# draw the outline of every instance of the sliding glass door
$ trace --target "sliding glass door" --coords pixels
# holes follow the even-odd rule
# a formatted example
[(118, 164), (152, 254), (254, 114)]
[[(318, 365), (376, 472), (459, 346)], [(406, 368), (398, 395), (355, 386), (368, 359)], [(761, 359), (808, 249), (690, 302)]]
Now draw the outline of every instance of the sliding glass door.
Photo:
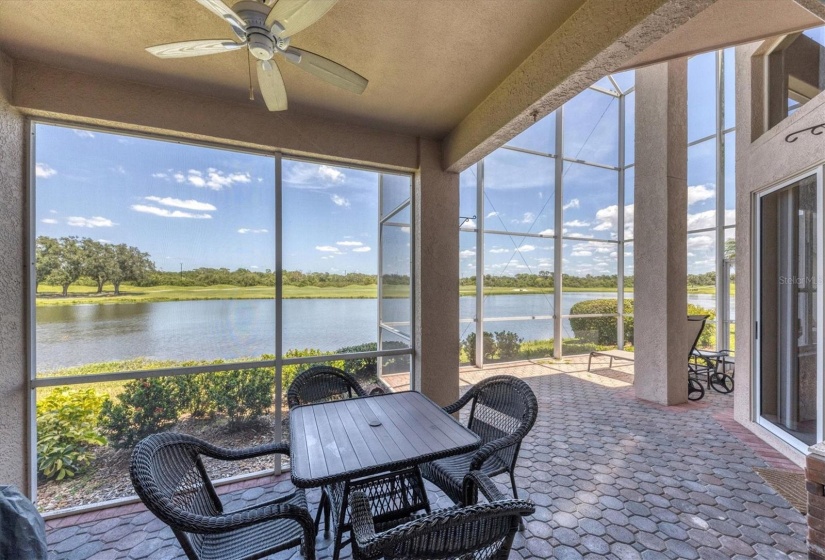
[(821, 172), (814, 172), (761, 195), (758, 200), (757, 288), (756, 292), (757, 314), (757, 421), (802, 450), (822, 439), (822, 390), (820, 354), (822, 348), (821, 333), (818, 328), (822, 313), (820, 281), (822, 277), (820, 249), (821, 239)]

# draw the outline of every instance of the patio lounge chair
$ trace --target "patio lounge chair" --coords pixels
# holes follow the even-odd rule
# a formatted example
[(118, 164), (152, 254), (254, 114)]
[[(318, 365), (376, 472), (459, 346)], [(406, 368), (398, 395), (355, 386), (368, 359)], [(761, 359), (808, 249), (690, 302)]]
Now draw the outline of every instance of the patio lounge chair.
[(700, 400), (704, 397), (705, 391), (698, 379), (698, 372), (692, 364), (692, 358), (708, 317), (707, 315), (688, 315), (688, 336), (692, 343), (688, 356), (688, 399), (692, 401), (696, 401)]
[(131, 479), (136, 492), (147, 508), (171, 527), (189, 560), (247, 560), (256, 559), (300, 545), (305, 558), (311, 560), (315, 558), (315, 527), (307, 506), (304, 491), (299, 489), (292, 493), (264, 503), (233, 511), (224, 511), (223, 506), (206, 472), (201, 456), (231, 461), (273, 454), (289, 454), (289, 446), (283, 442), (242, 449), (230, 449), (220, 448), (188, 435), (173, 433), (153, 434), (139, 442), (132, 454), (130, 468)]
[(506, 560), (523, 515), (533, 514), (535, 506), (529, 501), (504, 498), (490, 479), (482, 473), (476, 471), (466, 475), (462, 484), (468, 495), (475, 495), (478, 489), (486, 498), (488, 502), (464, 507), (454, 507), (411, 518), (406, 522), (382, 532), (377, 532), (372, 516), (368, 498), (361, 492), (352, 492), (351, 497), (351, 516), (353, 524), (353, 558), (359, 560), (388, 559), (473, 559)]
[(515, 377), (503, 375), (488, 378), (471, 387), (458, 401), (443, 408), (452, 415), (471, 402), (470, 418), (467, 427), (480, 436), (482, 444), (480, 449), (472, 453), (441, 459), (422, 465), (421, 469), (423, 476), (438, 486), (457, 504), (464, 503), (463, 484), (464, 478), (470, 471), (480, 471), (491, 477), (505, 472), (509, 473), (514, 498), (518, 498), (514, 475), (514, 470), (522, 440), (534, 425), (537, 416), (538, 406), (534, 393), (524, 381)]

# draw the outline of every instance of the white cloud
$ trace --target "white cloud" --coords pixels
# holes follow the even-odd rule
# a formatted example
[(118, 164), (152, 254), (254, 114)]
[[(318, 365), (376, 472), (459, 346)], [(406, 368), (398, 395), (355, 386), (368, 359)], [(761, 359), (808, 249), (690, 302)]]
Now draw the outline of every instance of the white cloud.
[(325, 165), (321, 165), (318, 169), (318, 175), (327, 181), (339, 183), (344, 182), (346, 178), (346, 175), (338, 169)]
[(69, 226), (78, 227), (94, 228), (99, 227), (112, 227), (116, 224), (109, 219), (100, 216), (89, 218), (73, 216), (67, 219), (67, 223)]
[(190, 169), (185, 172), (181, 171), (168, 170), (167, 172), (161, 172), (153, 173), (151, 177), (168, 180), (173, 180), (178, 183), (191, 185), (200, 188), (207, 188), (218, 191), (231, 187), (238, 183), (250, 183), (252, 179), (250, 172), (225, 172), (215, 168), (211, 167), (203, 171), (195, 169)]
[(585, 222), (580, 220), (571, 220), (573, 221), (564, 222), (564, 226), (573, 227), (587, 227), (591, 224), (589, 222)]
[(321, 252), (337, 253), (341, 252), (339, 248), (334, 246), (316, 246), (315, 249)]
[(466, 249), (468, 250), (461, 251), (460, 254), (460, 258), (464, 259), (466, 258), (470, 258), (476, 256), (476, 251), (471, 249)]
[(41, 222), (45, 224), (57, 224), (58, 222), (58, 220), (50, 218), (46, 218), (41, 220)]
[(35, 174), (37, 178), (49, 178), (57, 174), (57, 171), (49, 166), (48, 164), (42, 163), (36, 163), (35, 170)]
[(342, 207), (350, 207), (350, 201), (345, 198), (336, 194), (331, 194), (330, 198), (335, 205)]
[(489, 253), (496, 254), (507, 253), (512, 252), (508, 249), (504, 248), (493, 248), (488, 251)]
[(550, 228), (552, 229), (546, 229), (539, 232), (539, 235), (546, 236), (553, 236), (554, 234), (554, 229)]
[(367, 252), (371, 251), (371, 248), (367, 246), (362, 246), (364, 247), (358, 247), (354, 249), (353, 248), (353, 252), (359, 252), (357, 253)]
[(363, 243), (359, 241), (337, 241), (336, 245), (348, 247), (359, 247), (363, 246)]
[(714, 247), (715, 241), (714, 237), (710, 234), (704, 234), (702, 235), (694, 235), (688, 236), (687, 245), (689, 249), (698, 250), (706, 250)]
[(691, 186), (688, 187), (688, 205), (692, 205), (696, 203), (711, 199), (715, 197), (715, 185), (711, 183), (707, 184), (703, 184)]
[(575, 198), (563, 206), (563, 210), (567, 210), (571, 209), (578, 208), (580, 207), (580, 203), (579, 199)]
[(236, 231), (241, 234), (248, 234), (246, 233), (259, 234), (268, 233), (268, 229), (257, 229), (245, 228), (241, 228)]
[(118, 173), (123, 175), (127, 174), (127, 172), (125, 168), (121, 165), (119, 165), (111, 169), (114, 171)]
[(86, 130), (77, 129), (73, 129), (74, 134), (81, 138), (86, 138), (90, 139), (95, 137), (95, 134), (90, 131)]
[(327, 260), (332, 259), (335, 257), (331, 255), (326, 255), (321, 257), (322, 260)]
[(571, 256), (578, 257), (589, 257), (593, 255), (594, 254), (590, 251), (586, 250), (575, 250), (571, 252)]
[(618, 205), (611, 205), (609, 206), (598, 210), (596, 214), (596, 218), (598, 222), (593, 229), (595, 231), (611, 231), (616, 229), (618, 224)]
[(465, 221), (465, 222), (460, 225), (461, 229), (473, 229), (477, 227), (476, 221), (471, 219)]
[(715, 227), (716, 215), (715, 209), (693, 214), (688, 214), (687, 221), (687, 225), (688, 231), (692, 230), (710, 228)]
[(494, 217), (499, 216), (500, 213), (496, 211), (492, 211), (486, 215), (486, 218), (490, 218)]
[(529, 224), (534, 222), (536, 218), (535, 214), (531, 212), (525, 212), (520, 222), (524, 224)]
[(185, 200), (168, 197), (149, 196), (144, 198), (149, 201), (158, 203), (162, 205), (196, 211), (214, 211), (218, 209), (214, 205), (192, 199)]
[(516, 251), (524, 253), (525, 252), (530, 252), (535, 251), (536, 247), (532, 245), (526, 244), (527, 245), (522, 245), (516, 249)]
[(172, 218), (201, 219), (210, 219), (213, 217), (209, 214), (204, 213), (198, 214), (176, 210), (172, 211), (168, 209), (145, 205), (131, 205), (132, 210), (143, 213), (147, 213), (161, 217)]

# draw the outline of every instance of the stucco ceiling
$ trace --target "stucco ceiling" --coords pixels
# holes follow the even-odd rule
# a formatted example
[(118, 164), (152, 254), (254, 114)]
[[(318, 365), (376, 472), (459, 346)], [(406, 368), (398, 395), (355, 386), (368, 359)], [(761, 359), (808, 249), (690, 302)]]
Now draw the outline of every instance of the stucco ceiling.
[[(295, 36), (292, 44), (336, 60), (368, 78), (371, 83), (361, 97), (328, 85), (288, 64), (280, 63), (292, 110), (424, 136), (442, 137), (450, 131), (582, 4), (583, 0), (341, 0), (321, 21)], [(13, 58), (36, 61), (73, 70), (246, 102), (248, 86), (246, 50), (198, 58), (161, 60), (146, 53), (143, 47), (170, 42), (208, 38), (231, 38), (229, 26), (192, 0), (0, 0), (0, 49)]]

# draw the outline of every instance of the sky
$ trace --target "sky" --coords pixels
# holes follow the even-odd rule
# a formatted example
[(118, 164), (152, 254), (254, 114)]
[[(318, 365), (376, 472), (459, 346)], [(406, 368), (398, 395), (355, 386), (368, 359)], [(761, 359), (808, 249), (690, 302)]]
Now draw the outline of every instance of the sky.
[[(148, 252), (159, 269), (171, 271), (208, 267), (262, 271), (275, 269), (274, 157), (42, 124), (36, 126), (36, 234), (57, 237), (75, 235), (112, 243), (126, 243)], [(288, 270), (376, 273), (377, 259), (379, 174), (362, 170), (283, 159), (283, 226), (284, 267)], [(410, 177), (385, 175), (386, 201), (396, 206), (410, 195)], [(397, 242), (408, 246), (409, 228), (398, 227)], [(403, 269), (404, 262), (388, 259), (388, 268)]]
[[(275, 269), (274, 157), (44, 124), (36, 125), (36, 199), (37, 235), (89, 237), (111, 243), (127, 243), (149, 253), (159, 269), (173, 271), (204, 267), (243, 268), (260, 271)], [(556, 154), (556, 112), (542, 119), (507, 144), (533, 153), (501, 148), (484, 160), (485, 191), (482, 211), (476, 208), (476, 165), (460, 174), (461, 216), (470, 217), (483, 213), (486, 230), (577, 237), (564, 242), (562, 260), (565, 274), (616, 274), (618, 227), (618, 170), (587, 164), (618, 167), (619, 99), (589, 88), (564, 105), (563, 146), (566, 159), (562, 173), (562, 224), (555, 224), (555, 160), (543, 154)], [(380, 175), (371, 171), (283, 159), (283, 266), (288, 270), (377, 273)], [(492, 233), (485, 234), (485, 273), (509, 275), (553, 270), (554, 262), (551, 239)], [(688, 231), (713, 227), (716, 214), (716, 145), (713, 137), (688, 148)], [(714, 52), (691, 58), (688, 63), (688, 141), (692, 142), (713, 134), (716, 120)], [(635, 93), (626, 96), (625, 238), (632, 239)], [(409, 214), (388, 230), (385, 264), (388, 272), (406, 272), (409, 267)], [(698, 232), (688, 237), (688, 268), (691, 273), (706, 272), (714, 268), (715, 242), (714, 232)], [(385, 213), (410, 196), (410, 178), (385, 174)], [(475, 275), (475, 235), (463, 231), (460, 235), (461, 276)], [(733, 157), (726, 161), (726, 221), (733, 225)], [(732, 52), (726, 52), (725, 97), (733, 104)], [(633, 87), (632, 71), (613, 77), (624, 92)], [(626, 247), (626, 273), (632, 273), (632, 244)], [(606, 77), (595, 84), (600, 89), (617, 90)], [(725, 126), (733, 126), (734, 107), (727, 106)], [(725, 135), (732, 154), (735, 131)], [(474, 228), (477, 220), (467, 220), (462, 229)]]

